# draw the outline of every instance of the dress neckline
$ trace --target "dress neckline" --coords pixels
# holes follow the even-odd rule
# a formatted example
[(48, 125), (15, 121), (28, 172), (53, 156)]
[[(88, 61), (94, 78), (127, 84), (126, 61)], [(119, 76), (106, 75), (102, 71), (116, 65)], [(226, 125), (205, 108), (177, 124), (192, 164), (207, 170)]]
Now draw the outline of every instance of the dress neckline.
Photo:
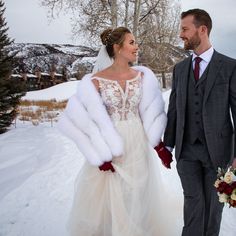
[[(107, 79), (99, 76), (93, 76), (92, 79), (96, 79), (97, 78), (103, 80), (114, 82), (118, 82), (119, 83), (118, 81), (120, 80)], [(141, 72), (139, 70), (137, 74), (134, 78), (125, 80), (127, 82), (128, 81), (132, 81), (138, 79), (139, 75), (140, 77)]]
[(135, 77), (131, 79), (125, 80), (125, 84), (124, 88), (122, 87), (118, 81), (120, 80), (118, 80), (106, 79), (102, 77), (96, 76), (92, 77), (93, 80), (93, 78), (95, 79), (107, 81), (115, 83), (120, 90), (124, 98), (125, 97), (126, 97), (128, 91), (128, 87), (127, 85), (128, 83), (136, 80), (140, 78), (141, 73), (139, 70), (138, 73)]

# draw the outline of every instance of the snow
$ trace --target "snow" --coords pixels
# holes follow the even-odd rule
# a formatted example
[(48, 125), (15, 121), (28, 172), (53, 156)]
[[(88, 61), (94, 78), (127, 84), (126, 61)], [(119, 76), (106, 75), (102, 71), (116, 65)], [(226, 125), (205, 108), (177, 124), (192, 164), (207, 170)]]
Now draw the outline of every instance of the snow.
[[(12, 127), (10, 131), (0, 135), (0, 236), (67, 236), (66, 225), (73, 197), (73, 192), (74, 182), (78, 172), (83, 164), (84, 160), (76, 145), (59, 133), (55, 127), (50, 127), (50, 124), (45, 122), (36, 127), (29, 123), (23, 123), (17, 120), (16, 128)], [(58, 100), (63, 100), (69, 97), (74, 93), (77, 83), (76, 81), (64, 83), (48, 89), (27, 93), (27, 99), (43, 100), (56, 98)], [(225, 207), (224, 209), (220, 236), (233, 236), (236, 232), (236, 209)], [(167, 183), (173, 187), (172, 192), (181, 194), (180, 183), (175, 168), (168, 170), (161, 168), (161, 173)], [(165, 101), (168, 101), (170, 90), (163, 93)]]
[(83, 161), (81, 155), (74, 144), (60, 135), (56, 129), (46, 125), (41, 125), (37, 127), (28, 124), (14, 129), (0, 137), (0, 210), (0, 236), (55, 236), (53, 235), (62, 236), (66, 235), (66, 230), (65, 226), (73, 196), (73, 182), (78, 171)]
[(55, 48), (56, 49), (66, 54), (71, 54), (79, 56), (83, 56), (87, 54), (90, 54), (92, 49), (81, 46), (69, 45), (53, 45)]
[(70, 81), (68, 82), (62, 83), (46, 89), (35, 91), (27, 92), (25, 96), (21, 98), (23, 99), (21, 100), (32, 100), (36, 101), (43, 100), (51, 100), (56, 99), (57, 101), (61, 101), (66, 100), (70, 97), (76, 92), (77, 84), (78, 86), (79, 81)]
[(41, 75), (48, 76), (50, 76), (50, 74), (45, 72), (41, 72)]
[[(62, 70), (67, 70), (69, 76), (71, 74), (76, 74), (78, 71), (78, 67), (86, 67), (86, 61), (82, 61), (84, 65), (80, 65), (80, 61), (84, 57), (88, 57), (96, 58), (96, 51), (93, 49), (85, 46), (75, 45), (69, 45), (49, 44), (17, 43), (13, 43), (6, 48), (10, 55), (14, 55), (23, 63), (15, 63), (14, 68), (15, 73), (20, 73), (23, 69), (30, 73), (34, 73), (37, 68), (42, 72), (50, 72), (52, 64), (53, 64), (55, 68), (58, 73), (62, 73)], [(75, 69), (71, 71), (72, 63), (77, 60), (78, 65)]]
[(49, 53), (49, 50), (44, 47), (43, 45), (37, 44), (32, 44), (20, 43), (18, 44), (13, 44), (13, 50), (17, 52), (16, 57), (21, 58), (26, 58), (32, 55), (32, 48), (33, 46), (35, 51), (36, 50), (39, 56), (40, 55), (44, 55)]
[(90, 66), (94, 65), (96, 61), (96, 57), (82, 57), (84, 58), (79, 58), (72, 63), (70, 68), (69, 69), (70, 73), (72, 73), (72, 74), (78, 71), (82, 64), (89, 66), (90, 64)]
[(22, 78), (22, 76), (18, 74), (12, 74), (11, 77)]
[(88, 63), (93, 64), (95, 63), (97, 58), (95, 57), (83, 57), (81, 61), (81, 63), (86, 63), (84, 64)]
[(39, 78), (37, 76), (33, 74), (28, 74), (27, 72), (26, 76), (28, 77), (35, 78)]
[(63, 75), (59, 73), (55, 73), (54, 75), (57, 76), (63, 76)]

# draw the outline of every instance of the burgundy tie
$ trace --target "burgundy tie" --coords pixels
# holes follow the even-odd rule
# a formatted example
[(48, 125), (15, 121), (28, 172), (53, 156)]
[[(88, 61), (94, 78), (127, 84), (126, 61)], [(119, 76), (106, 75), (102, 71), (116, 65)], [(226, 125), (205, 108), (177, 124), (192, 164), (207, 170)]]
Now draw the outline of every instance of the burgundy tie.
[(202, 60), (202, 58), (198, 57), (196, 57), (195, 60), (194, 75), (196, 81), (198, 81), (199, 77), (199, 73), (200, 69), (199, 65)]

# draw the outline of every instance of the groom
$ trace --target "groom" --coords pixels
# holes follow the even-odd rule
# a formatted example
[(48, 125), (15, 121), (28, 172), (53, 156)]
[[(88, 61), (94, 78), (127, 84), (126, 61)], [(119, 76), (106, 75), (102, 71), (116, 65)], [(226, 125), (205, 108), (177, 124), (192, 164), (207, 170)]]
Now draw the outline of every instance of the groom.
[[(217, 236), (219, 233), (223, 204), (219, 203), (216, 191), (213, 185), (216, 179), (216, 171), (219, 166), (225, 168), (229, 163), (236, 167), (236, 155), (236, 151), (235, 146), (236, 140), (233, 135), (236, 122), (236, 60), (232, 59), (221, 54), (214, 50), (209, 40), (209, 36), (212, 26), (212, 22), (209, 15), (206, 11), (199, 9), (192, 9), (181, 13), (181, 30), (180, 37), (184, 42), (184, 49), (193, 51), (192, 55), (175, 66), (173, 74), (173, 82), (168, 111), (168, 121), (164, 137), (164, 145), (175, 148), (175, 155), (177, 162), (177, 170), (181, 180), (184, 194), (184, 224), (182, 236)], [(230, 109), (232, 113), (232, 119), (231, 121)]]

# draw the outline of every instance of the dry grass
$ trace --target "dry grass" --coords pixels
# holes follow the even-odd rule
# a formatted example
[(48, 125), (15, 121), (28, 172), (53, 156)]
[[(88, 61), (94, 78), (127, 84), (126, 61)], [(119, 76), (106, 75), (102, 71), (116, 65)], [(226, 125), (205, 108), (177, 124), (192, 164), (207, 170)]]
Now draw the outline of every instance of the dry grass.
[(39, 125), (39, 123), (44, 122), (50, 122), (52, 127), (53, 126), (53, 122), (56, 122), (59, 115), (64, 109), (66, 105), (67, 101), (67, 100), (59, 102), (55, 100), (43, 101), (38, 101), (24, 100), (20, 102), (20, 106), (18, 108), (18, 119), (24, 122), (27, 121), (31, 121), (33, 125)]
[(24, 106), (26, 107), (33, 106), (44, 107), (48, 109), (46, 110), (51, 110), (58, 109), (63, 110), (65, 108), (67, 101), (68, 100), (60, 101), (62, 102), (58, 102), (55, 100), (50, 100), (46, 101), (42, 100), (37, 101), (27, 100), (23, 100), (20, 102), (20, 106)]

